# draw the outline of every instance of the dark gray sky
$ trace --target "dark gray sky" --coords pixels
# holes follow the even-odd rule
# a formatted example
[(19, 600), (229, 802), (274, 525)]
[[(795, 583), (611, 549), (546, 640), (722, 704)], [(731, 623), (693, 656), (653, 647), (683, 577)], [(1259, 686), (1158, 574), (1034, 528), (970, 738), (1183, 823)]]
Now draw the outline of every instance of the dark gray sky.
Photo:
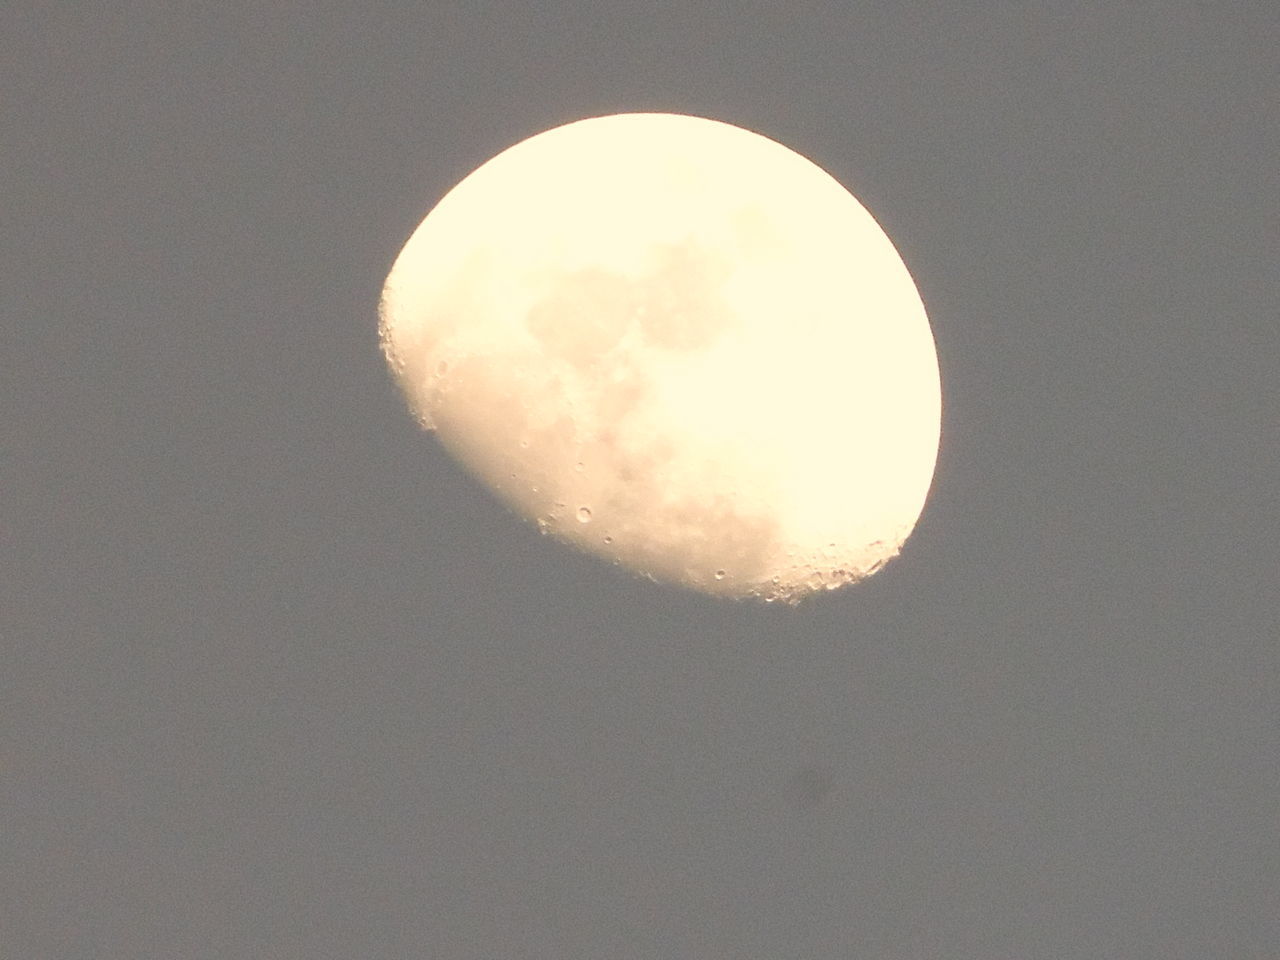
[[(0, 955), (18, 960), (528, 958), (983, 960), (1262, 960), (1280, 944), (1277, 664), (1280, 478), (1280, 8), (1273, 3), (436, 2), (21, 4), (0, 28), (0, 239), (4, 424), (0, 430)], [(481, 161), (535, 132), (585, 116), (640, 109), (703, 114), (763, 133), (813, 159), (849, 187), (884, 225), (912, 270), (933, 322), (944, 386), (943, 442), (933, 495), (904, 556), (863, 586), (792, 609), (728, 605), (642, 582), (554, 544), (507, 514), (407, 416), (377, 352), (375, 304), (390, 263), (429, 206)]]

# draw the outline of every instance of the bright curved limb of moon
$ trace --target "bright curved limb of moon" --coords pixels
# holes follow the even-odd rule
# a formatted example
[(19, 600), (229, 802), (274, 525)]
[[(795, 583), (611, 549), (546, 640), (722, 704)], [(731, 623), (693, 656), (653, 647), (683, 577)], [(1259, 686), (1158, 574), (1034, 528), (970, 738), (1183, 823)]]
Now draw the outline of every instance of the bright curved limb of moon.
[(917, 522), (931, 484), (939, 440), (940, 386), (933, 337), (915, 285), (890, 240), (856, 199), (818, 166), (772, 140), (724, 123), (680, 114), (622, 114), (579, 121), (530, 137), (483, 164), (447, 194), (413, 233), (387, 277), (380, 307), (380, 338), (388, 363), (421, 423), (514, 509), (561, 539), (653, 578), (720, 595), (790, 601), (859, 580), (896, 555)]

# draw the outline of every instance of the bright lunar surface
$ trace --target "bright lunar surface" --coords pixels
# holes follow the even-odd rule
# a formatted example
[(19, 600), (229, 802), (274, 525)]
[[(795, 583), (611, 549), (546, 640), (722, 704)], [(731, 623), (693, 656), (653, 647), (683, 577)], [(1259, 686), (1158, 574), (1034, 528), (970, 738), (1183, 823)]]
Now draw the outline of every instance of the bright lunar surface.
[(770, 139), (721, 122), (683, 115), (623, 114), (574, 122), (534, 136), (488, 160), (443, 197), (408, 240), (386, 280), (379, 312), (383, 353), (415, 414), (457, 458), (517, 511), (554, 536), (644, 575), (714, 594), (789, 601), (863, 579), (896, 555), (915, 525), (930, 487), (939, 442), (940, 386), (933, 337), (916, 287), (891, 241), (856, 199), (817, 165)]

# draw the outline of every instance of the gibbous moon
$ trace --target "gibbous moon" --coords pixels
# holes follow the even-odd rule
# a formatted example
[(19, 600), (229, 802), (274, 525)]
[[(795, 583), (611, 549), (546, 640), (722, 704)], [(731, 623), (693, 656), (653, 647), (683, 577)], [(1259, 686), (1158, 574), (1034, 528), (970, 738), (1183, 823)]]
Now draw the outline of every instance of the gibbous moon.
[(380, 336), (387, 361), (418, 420), (513, 509), (560, 539), (647, 576), (717, 595), (791, 601), (867, 577), (896, 555), (916, 524), (931, 483), (939, 441), (940, 385), (933, 337), (916, 287), (891, 241), (859, 202), (819, 166), (772, 140), (722, 122), (677, 114), (622, 114), (577, 121), (531, 137), (487, 161), (444, 196), (407, 241), (386, 281), (380, 306)]

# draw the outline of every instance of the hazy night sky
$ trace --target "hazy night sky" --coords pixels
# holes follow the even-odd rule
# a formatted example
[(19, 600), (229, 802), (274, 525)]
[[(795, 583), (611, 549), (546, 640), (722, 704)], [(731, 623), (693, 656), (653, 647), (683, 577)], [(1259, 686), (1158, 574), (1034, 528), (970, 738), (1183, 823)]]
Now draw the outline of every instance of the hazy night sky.
[[(232, 3), (26, 3), (0, 28), (0, 357), (0, 653), (0, 956), (17, 960), (349, 960), (787, 960), (1270, 960), (1280, 939), (1280, 661), (1280, 72), (1277, 4), (641, 2), (254, 4)], [(943, 442), (932, 496), (903, 556), (866, 584), (792, 609), (728, 604), (643, 582), (556, 544), (507, 513), (408, 416), (376, 346), (376, 301), (391, 262), (426, 211), (465, 174), (510, 144), (567, 121), (628, 110), (706, 115), (768, 135), (824, 166), (875, 214), (910, 266), (933, 324), (943, 382)]]

